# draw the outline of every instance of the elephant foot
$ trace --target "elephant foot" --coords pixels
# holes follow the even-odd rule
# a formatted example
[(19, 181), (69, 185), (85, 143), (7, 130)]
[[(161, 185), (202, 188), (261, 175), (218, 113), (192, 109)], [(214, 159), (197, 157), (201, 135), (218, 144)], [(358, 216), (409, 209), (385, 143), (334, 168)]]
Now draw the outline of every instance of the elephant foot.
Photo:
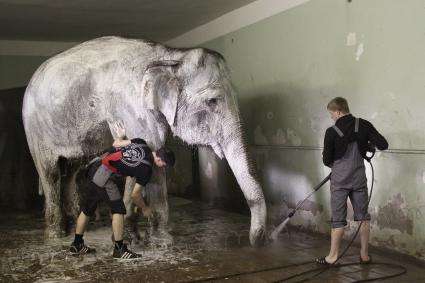
[(146, 220), (148, 220), (148, 226), (157, 228), (162, 226), (166, 226), (168, 221), (168, 215), (154, 211), (152, 217), (150, 217)]
[(125, 224), (123, 238), (123, 240), (129, 243), (130, 245), (135, 244), (135, 245), (139, 244), (141, 240), (141, 236), (139, 232), (138, 221), (139, 216), (135, 214), (125, 220)]
[(46, 238), (51, 239), (56, 239), (60, 238), (65, 237), (65, 231), (59, 228), (47, 227), (45, 231), (45, 234)]
[(126, 229), (125, 228), (124, 235), (124, 241), (127, 241), (130, 245), (135, 244), (133, 245), (138, 245), (141, 241), (142, 238), (138, 230)]
[(46, 229), (45, 234), (48, 239), (55, 239), (63, 237), (66, 235), (65, 222), (65, 216), (59, 208), (47, 208), (45, 212)]
[(146, 235), (145, 241), (145, 245), (149, 245), (155, 248), (164, 249), (170, 248), (169, 247), (173, 246), (174, 242), (172, 235), (168, 233), (165, 229), (161, 228), (155, 228), (151, 227), (153, 228), (148, 229)]
[(266, 242), (266, 229), (264, 226), (261, 226), (257, 227), (252, 227), (250, 231), (250, 235), (249, 236), (251, 245), (255, 247), (259, 247), (263, 246)]

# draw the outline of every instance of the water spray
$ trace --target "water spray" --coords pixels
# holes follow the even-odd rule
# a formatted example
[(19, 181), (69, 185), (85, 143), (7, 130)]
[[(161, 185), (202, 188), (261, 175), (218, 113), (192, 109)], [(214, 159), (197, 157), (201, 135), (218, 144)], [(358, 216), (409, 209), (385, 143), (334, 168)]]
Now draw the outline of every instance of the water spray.
[(294, 215), (297, 210), (302, 207), (303, 203), (312, 195), (320, 189), (323, 185), (329, 181), (331, 177), (331, 173), (325, 177), (316, 187), (315, 186), (313, 191), (306, 196), (288, 215), (286, 219), (277, 227), (274, 230), (271, 234), (270, 237), (271, 240), (275, 241), (282, 230), (283, 230), (289, 221)]

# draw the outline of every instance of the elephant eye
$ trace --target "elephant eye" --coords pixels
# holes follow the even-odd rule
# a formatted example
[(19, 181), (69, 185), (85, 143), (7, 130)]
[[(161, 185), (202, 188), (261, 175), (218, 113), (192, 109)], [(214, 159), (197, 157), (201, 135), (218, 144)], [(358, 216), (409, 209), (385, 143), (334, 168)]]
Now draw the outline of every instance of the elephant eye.
[(210, 107), (216, 106), (218, 101), (218, 99), (216, 98), (211, 98), (207, 100), (207, 105)]

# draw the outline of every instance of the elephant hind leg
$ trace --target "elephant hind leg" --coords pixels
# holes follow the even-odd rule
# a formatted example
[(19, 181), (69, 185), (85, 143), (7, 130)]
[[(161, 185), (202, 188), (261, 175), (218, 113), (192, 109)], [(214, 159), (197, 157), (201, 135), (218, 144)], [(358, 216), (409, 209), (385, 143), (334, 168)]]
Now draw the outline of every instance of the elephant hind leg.
[(56, 238), (61, 237), (65, 235), (65, 227), (64, 216), (62, 208), (61, 183), (61, 173), (59, 168), (56, 164), (48, 167), (39, 168), (39, 174), (41, 186), (42, 186), (45, 198), (45, 209), (46, 231), (46, 236), (49, 238)]
[[(79, 192), (84, 189), (84, 187), (80, 188), (77, 186), (81, 186), (81, 183), (85, 183), (85, 178), (84, 174), (80, 174), (80, 162), (73, 162), (75, 163), (68, 162), (67, 167), (66, 176), (63, 172), (62, 169), (60, 170), (61, 174), (61, 198), (62, 210), (64, 214), (64, 221), (66, 232), (73, 230), (75, 223), (80, 211), (79, 202)], [(77, 182), (77, 178), (84, 179)]]

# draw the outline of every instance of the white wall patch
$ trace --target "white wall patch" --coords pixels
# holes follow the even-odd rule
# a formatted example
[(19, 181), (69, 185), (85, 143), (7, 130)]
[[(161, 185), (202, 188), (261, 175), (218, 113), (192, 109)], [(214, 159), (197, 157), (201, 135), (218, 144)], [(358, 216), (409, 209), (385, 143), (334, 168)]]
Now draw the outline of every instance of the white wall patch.
[(301, 141), (300, 137), (296, 135), (295, 131), (289, 128), (287, 130), (287, 138), (292, 142), (290, 143), (294, 146), (300, 146), (302, 142)]
[(277, 145), (282, 145), (286, 143), (286, 136), (283, 130), (279, 128), (277, 131), (276, 135), (272, 135), (272, 144)]
[(361, 43), (357, 46), (356, 55), (356, 61), (359, 61), (360, 59), (360, 58), (364, 52), (364, 45), (365, 44)]
[(355, 46), (357, 43), (357, 34), (354, 32), (352, 32), (347, 35), (346, 44), (348, 46)]

